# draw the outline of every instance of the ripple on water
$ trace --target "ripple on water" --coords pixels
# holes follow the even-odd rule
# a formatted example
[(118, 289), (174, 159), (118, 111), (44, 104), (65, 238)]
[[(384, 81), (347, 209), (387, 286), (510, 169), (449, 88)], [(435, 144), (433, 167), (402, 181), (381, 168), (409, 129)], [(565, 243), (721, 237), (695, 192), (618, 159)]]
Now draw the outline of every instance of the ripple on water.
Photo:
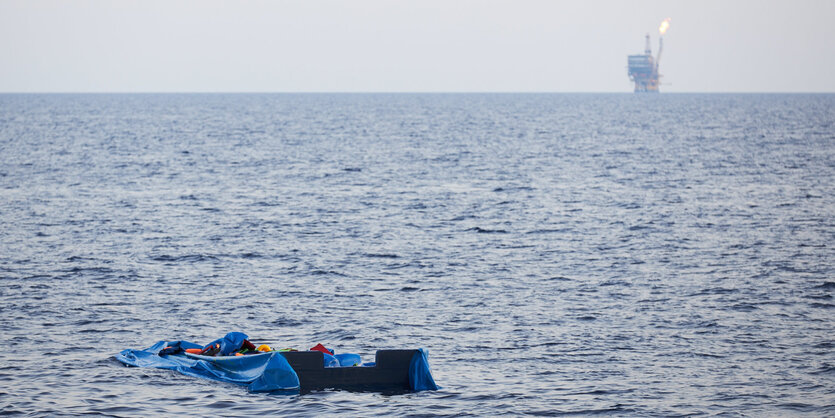
[[(0, 166), (0, 324), (12, 348), (0, 353), (0, 408), (4, 413), (138, 415), (403, 415), (549, 415), (833, 414), (833, 246), (835, 144), (832, 140), (834, 95), (441, 95), (1, 95)], [(274, 346), (304, 349), (319, 343), (371, 359), (379, 348), (426, 347), (440, 391), (404, 394), (339, 392), (252, 394), (235, 385), (200, 380), (163, 370), (126, 368), (110, 357), (124, 348), (144, 348), (161, 339), (206, 342), (234, 329)]]

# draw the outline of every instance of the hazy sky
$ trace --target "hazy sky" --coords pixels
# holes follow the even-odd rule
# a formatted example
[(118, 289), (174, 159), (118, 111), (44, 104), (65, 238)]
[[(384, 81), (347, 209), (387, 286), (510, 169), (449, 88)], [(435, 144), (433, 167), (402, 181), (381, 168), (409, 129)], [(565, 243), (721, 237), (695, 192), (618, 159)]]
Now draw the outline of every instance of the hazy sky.
[(659, 23), (668, 16), (672, 19), (661, 61), (662, 92), (835, 92), (835, 0), (769, 1), (765, 0), (651, 1), (442, 0), (244, 1), (0, 0), (0, 92), (461, 92), (628, 92), (633, 88), (626, 74), (626, 55), (643, 52), (645, 33), (651, 32), (653, 52), (657, 52)]

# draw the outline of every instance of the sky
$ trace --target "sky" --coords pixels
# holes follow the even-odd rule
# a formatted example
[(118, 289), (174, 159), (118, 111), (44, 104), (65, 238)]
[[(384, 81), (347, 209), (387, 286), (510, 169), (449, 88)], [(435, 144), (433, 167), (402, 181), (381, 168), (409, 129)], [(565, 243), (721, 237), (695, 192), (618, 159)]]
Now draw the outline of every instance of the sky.
[(664, 92), (835, 92), (835, 0), (741, 0), (659, 1), (596, 0), (583, 1), (531, 0), (300, 0), (296, 1), (148, 0), (0, 0), (0, 92), (632, 92), (626, 70), (626, 57), (644, 50), (644, 34), (651, 33), (653, 53), (658, 49), (658, 24), (668, 16), (671, 20), (660, 63)]

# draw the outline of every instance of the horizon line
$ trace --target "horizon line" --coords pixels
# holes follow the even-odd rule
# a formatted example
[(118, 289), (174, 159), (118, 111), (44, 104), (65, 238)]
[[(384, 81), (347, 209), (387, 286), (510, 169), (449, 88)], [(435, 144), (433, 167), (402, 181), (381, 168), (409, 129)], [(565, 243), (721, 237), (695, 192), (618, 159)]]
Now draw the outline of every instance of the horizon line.
[(683, 91), (648, 93), (616, 91), (0, 91), (2, 95), (47, 94), (440, 94), (574, 94), (618, 94), (654, 96), (660, 94), (835, 94), (835, 91)]

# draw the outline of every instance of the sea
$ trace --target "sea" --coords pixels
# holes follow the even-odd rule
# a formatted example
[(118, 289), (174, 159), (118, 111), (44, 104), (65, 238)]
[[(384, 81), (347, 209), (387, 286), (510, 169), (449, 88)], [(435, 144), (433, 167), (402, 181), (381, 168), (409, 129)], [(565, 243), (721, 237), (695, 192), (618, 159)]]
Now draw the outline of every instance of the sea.
[[(0, 297), (0, 409), (4, 415), (211, 416), (494, 416), (498, 415), (735, 416), (834, 416), (835, 408), (835, 94), (4, 94), (0, 95)], [(245, 332), (254, 343), (303, 350), (321, 343), (339, 353), (357, 353), (370, 362), (379, 348), (425, 348), (439, 390), (410, 393), (323, 391), (307, 393), (249, 393), (244, 387), (190, 377), (166, 370), (126, 367), (112, 357), (125, 348), (144, 349), (163, 339), (206, 343), (233, 331)]]

